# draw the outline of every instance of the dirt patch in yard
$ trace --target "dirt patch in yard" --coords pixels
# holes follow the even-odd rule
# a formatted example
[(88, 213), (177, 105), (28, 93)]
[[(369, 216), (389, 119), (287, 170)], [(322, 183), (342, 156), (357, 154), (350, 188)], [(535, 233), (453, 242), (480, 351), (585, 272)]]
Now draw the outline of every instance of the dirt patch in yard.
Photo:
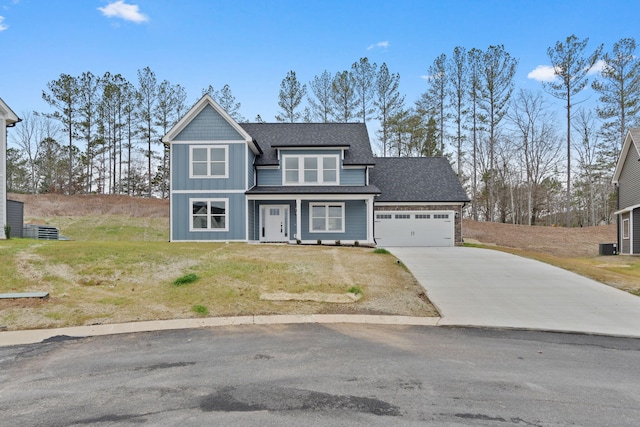
[(520, 249), (525, 251), (538, 252), (563, 257), (594, 257), (599, 255), (599, 243), (613, 243), (617, 241), (617, 233), (615, 224), (601, 226), (573, 228), (517, 225), (463, 220), (463, 238), (467, 243), (480, 242), (487, 245), (494, 245)]

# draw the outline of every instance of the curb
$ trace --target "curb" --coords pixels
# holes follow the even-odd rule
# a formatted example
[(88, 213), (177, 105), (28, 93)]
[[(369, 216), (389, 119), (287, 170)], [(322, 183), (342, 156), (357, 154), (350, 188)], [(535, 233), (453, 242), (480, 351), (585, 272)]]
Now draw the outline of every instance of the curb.
[(441, 317), (419, 317), (372, 315), (329, 315), (313, 314), (311, 315), (280, 315), (268, 316), (262, 315), (230, 317), (219, 317), (195, 319), (181, 319), (133, 322), (128, 323), (70, 327), (53, 329), (43, 329), (0, 332), (0, 347), (39, 343), (50, 338), (63, 336), (76, 338), (145, 332), (227, 326), (252, 325), (301, 324), (305, 323), (328, 324), (336, 324), (340, 323), (354, 324), (391, 325), (416, 326), (437, 326)]

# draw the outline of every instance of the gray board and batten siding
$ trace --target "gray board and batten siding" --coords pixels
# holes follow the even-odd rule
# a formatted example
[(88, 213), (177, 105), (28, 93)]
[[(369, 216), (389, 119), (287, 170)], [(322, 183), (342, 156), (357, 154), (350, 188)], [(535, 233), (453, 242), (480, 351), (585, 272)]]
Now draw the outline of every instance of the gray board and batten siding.
[(619, 191), (619, 205), (618, 209), (622, 209), (639, 204), (640, 204), (640, 168), (638, 152), (634, 145), (628, 151), (626, 158), (624, 161), (618, 181)]

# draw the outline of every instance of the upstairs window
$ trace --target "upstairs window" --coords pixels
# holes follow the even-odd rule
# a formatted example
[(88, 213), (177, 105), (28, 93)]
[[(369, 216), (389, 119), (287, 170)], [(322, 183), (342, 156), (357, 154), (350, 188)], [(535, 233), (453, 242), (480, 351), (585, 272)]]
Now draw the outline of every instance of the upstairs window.
[(228, 178), (228, 146), (192, 146), (190, 152), (191, 161), (190, 163), (191, 169), (190, 178)]
[(284, 180), (283, 184), (288, 185), (338, 185), (338, 155), (332, 155), (323, 156), (319, 155), (301, 155), (299, 156), (283, 156), (284, 169), (283, 174)]

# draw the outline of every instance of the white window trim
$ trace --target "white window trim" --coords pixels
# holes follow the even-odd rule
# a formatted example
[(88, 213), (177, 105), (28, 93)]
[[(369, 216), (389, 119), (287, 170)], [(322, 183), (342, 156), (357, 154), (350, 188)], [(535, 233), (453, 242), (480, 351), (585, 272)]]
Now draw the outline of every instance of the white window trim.
[[(223, 179), (229, 177), (229, 146), (220, 144), (210, 144), (208, 145), (191, 145), (189, 148), (189, 177), (192, 179), (205, 179), (218, 178)], [(210, 148), (220, 148), (224, 149), (225, 156), (225, 170), (224, 175), (210, 175)], [(207, 175), (193, 175), (193, 149), (207, 149)]]
[[(188, 207), (189, 211), (189, 232), (229, 232), (229, 199), (225, 198), (189, 198), (189, 203)], [(204, 202), (208, 203), (208, 208), (210, 208), (210, 202), (224, 202), (225, 206), (225, 228), (210, 228), (210, 217), (211, 213), (207, 214), (207, 220), (208, 228), (193, 228), (193, 202)]]
[(628, 217), (627, 219), (623, 219), (622, 228), (622, 234), (623, 234), (622, 238), (625, 240), (631, 239), (630, 238), (630, 220)]
[[(326, 155), (319, 155), (283, 155), (281, 160), (282, 170), (282, 185), (286, 186), (297, 185), (313, 186), (334, 185), (339, 185), (340, 177), (340, 155), (336, 154)], [(318, 168), (316, 168), (318, 180), (317, 182), (304, 182), (304, 158), (313, 158), (317, 159)], [(298, 182), (286, 182), (286, 158), (296, 158), (298, 161)], [(324, 170), (323, 166), (324, 158), (334, 158), (336, 162), (336, 181), (324, 182)]]
[[(309, 203), (309, 222), (308, 226), (309, 230), (309, 233), (345, 233), (345, 224), (346, 220), (345, 215), (345, 203), (337, 203), (327, 202), (325, 203)], [(325, 229), (328, 225), (328, 218), (329, 206), (340, 206), (341, 208), (342, 226), (340, 230), (313, 230), (313, 206), (321, 206), (326, 208), (325, 225)]]

